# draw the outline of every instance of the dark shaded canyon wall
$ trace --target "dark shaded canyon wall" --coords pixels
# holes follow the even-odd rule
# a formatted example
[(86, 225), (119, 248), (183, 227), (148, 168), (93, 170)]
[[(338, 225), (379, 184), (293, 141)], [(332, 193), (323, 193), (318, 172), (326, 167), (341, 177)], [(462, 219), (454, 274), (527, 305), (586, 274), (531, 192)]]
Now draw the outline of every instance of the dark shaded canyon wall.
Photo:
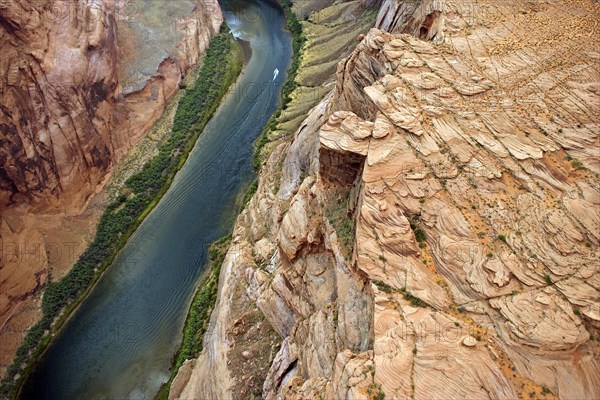
[(14, 202), (28, 201), (36, 205), (41, 199), (54, 198), (61, 192), (89, 191), (99, 183), (110, 166), (113, 152), (109, 126), (117, 88), (117, 61), (118, 55), (114, 6), (111, 2), (87, 0), (79, 2), (65, 2), (14, 0), (0, 3), (0, 111), (0, 209)]

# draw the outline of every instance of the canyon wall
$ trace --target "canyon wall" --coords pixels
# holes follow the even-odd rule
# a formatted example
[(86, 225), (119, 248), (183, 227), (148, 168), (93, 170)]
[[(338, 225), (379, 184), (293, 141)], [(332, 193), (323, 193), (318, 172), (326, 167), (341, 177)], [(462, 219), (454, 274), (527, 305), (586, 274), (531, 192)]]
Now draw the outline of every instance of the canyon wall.
[[(131, 15), (124, 16), (119, 23), (119, 41), (121, 57), (120, 69), (121, 85), (118, 102), (115, 107), (112, 123), (114, 140), (114, 156), (117, 160), (135, 144), (163, 113), (168, 102), (176, 94), (182, 75), (186, 74), (190, 67), (195, 65), (208, 47), (210, 40), (219, 30), (223, 22), (223, 17), (217, 0), (195, 0), (187, 2), (193, 9), (190, 13), (174, 20), (172, 16), (164, 18), (159, 14), (159, 24), (149, 24), (146, 31), (136, 32), (130, 28), (145, 22), (144, 14), (148, 13), (155, 19), (157, 14), (162, 12), (174, 13), (177, 8), (164, 10), (165, 4), (173, 5), (179, 3), (147, 3), (143, 6), (151, 10), (138, 9)], [(146, 43), (149, 37), (162, 36), (160, 31), (164, 26), (171, 26), (176, 35), (171, 34), (171, 41), (165, 44), (172, 47), (164, 54), (165, 49), (157, 49), (155, 44)], [(148, 60), (156, 62), (150, 65)]]
[(81, 4), (46, 1), (17, 1), (2, 2), (0, 47), (3, 55), (0, 62), (2, 117), (0, 128), (2, 132), (0, 183), (0, 207), (5, 208), (12, 203), (28, 201), (38, 204), (63, 192), (72, 192), (82, 190), (91, 191), (100, 181), (110, 166), (113, 147), (110, 129), (112, 111), (118, 86), (117, 73), (118, 54), (116, 24), (113, 5), (105, 2), (89, 1)]
[[(424, 2), (383, 2), (376, 24), (393, 32), (373, 29), (361, 40), (354, 52), (338, 64), (335, 87), (308, 115), (291, 139), (277, 143), (262, 170), (257, 192), (236, 222), (231, 248), (221, 270), (218, 298), (199, 359), (186, 361), (174, 382), (170, 398), (235, 398), (240, 386), (259, 386), (253, 397), (301, 399), (316, 398), (553, 398), (576, 399), (600, 397), (600, 262), (600, 212), (599, 53), (594, 49), (600, 8), (593, 1), (526, 3), (516, 1), (445, 4), (432, 25)], [(281, 337), (280, 343), (262, 334), (266, 323)]]
[[(167, 58), (154, 67), (157, 72), (142, 77), (137, 91), (125, 92), (120, 85), (118, 73), (119, 60), (133, 58), (119, 50), (116, 18), (136, 19), (139, 10), (116, 9), (113, 1), (86, 0), (81, 2), (45, 1), (30, 2), (17, 0), (2, 3), (0, 20), (2, 57), (0, 61), (0, 88), (2, 119), (0, 123), (2, 134), (0, 181), (0, 209), (12, 204), (28, 202), (43, 209), (54, 206), (64, 192), (67, 203), (82, 207), (81, 200), (90, 195), (104, 178), (110, 166), (136, 142), (163, 111), (166, 101), (174, 95), (181, 76), (198, 61), (213, 34), (219, 30), (223, 20), (217, 0), (192, 3), (194, 10), (184, 18), (172, 22), (182, 38)], [(143, 46), (144, 37), (126, 39)]]
[(161, 14), (161, 26), (170, 27), (177, 35), (164, 59), (156, 59), (135, 82), (139, 89), (127, 91), (122, 84), (123, 77), (120, 68), (127, 64), (135, 70), (140, 62), (132, 57), (133, 50), (124, 44), (136, 40), (136, 52), (147, 46), (147, 36), (125, 35), (124, 21), (141, 24), (145, 9), (138, 4), (100, 0), (68, 1), (35, 0), (0, 1), (0, 179), (0, 357), (1, 375), (10, 362), (28, 327), (39, 318), (39, 299), (49, 278), (56, 280), (66, 273), (93, 237), (96, 224), (106, 201), (103, 195), (92, 201), (101, 190), (118, 160), (139, 141), (163, 112), (168, 102), (176, 94), (180, 80), (202, 55), (213, 35), (219, 31), (223, 19), (217, 0), (190, 1), (186, 15), (176, 18)]

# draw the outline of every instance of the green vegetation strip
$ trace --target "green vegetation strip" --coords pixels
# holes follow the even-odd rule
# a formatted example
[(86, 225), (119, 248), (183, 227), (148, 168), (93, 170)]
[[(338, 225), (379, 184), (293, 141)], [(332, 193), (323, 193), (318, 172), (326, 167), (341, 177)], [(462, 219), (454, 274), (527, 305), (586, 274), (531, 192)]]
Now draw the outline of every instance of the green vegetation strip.
[(384, 282), (379, 280), (373, 280), (372, 283), (374, 283), (379, 289), (385, 293), (390, 294), (395, 293), (399, 293), (403, 296), (405, 300), (409, 301), (414, 307), (425, 307), (428, 305), (419, 298), (416, 297), (404, 288), (396, 289)]
[(259, 185), (258, 179), (256, 179), (252, 181), (252, 182), (249, 186), (244, 196), (242, 203), (242, 210), (245, 209), (248, 204), (252, 198), (256, 193), (258, 189), (258, 183)]
[(326, 200), (324, 206), (324, 213), (327, 217), (329, 222), (335, 230), (345, 256), (348, 260), (351, 259), (354, 247), (355, 233), (355, 225), (354, 220), (349, 213), (350, 188), (342, 187), (335, 190), (328, 190), (326, 193)]
[(288, 75), (286, 81), (283, 86), (281, 96), (281, 105), (277, 111), (272, 115), (255, 144), (255, 150), (253, 158), (253, 165), (255, 170), (259, 171), (263, 164), (263, 160), (261, 157), (262, 150), (269, 141), (269, 134), (276, 130), (281, 111), (286, 109), (291, 99), (291, 95), (297, 85), (296, 78), (300, 64), (303, 44), (307, 41), (302, 31), (302, 25), (292, 10), (292, 4), (291, 0), (280, 0), (286, 16), (287, 26), (287, 30), (291, 33), (292, 37), (293, 58), (292, 63), (288, 71)]
[(48, 346), (52, 336), (64, 323), (68, 317), (91, 289), (102, 273), (112, 262), (117, 253), (125, 244), (127, 240), (168, 189), (177, 171), (181, 168), (199, 136), (219, 105), (224, 95), (240, 73), (242, 66), (241, 50), (230, 33), (223, 31), (212, 39), (193, 88), (186, 91), (180, 101), (176, 112), (171, 136), (160, 148), (158, 154), (143, 166), (142, 170), (128, 179), (122, 192), (106, 209), (100, 220), (94, 240), (82, 255), (68, 274), (60, 281), (49, 284), (42, 299), (42, 319), (29, 330), (10, 367), (0, 387), (0, 397), (16, 397), (19, 389), (35, 362)]
[(185, 360), (198, 357), (203, 347), (202, 343), (217, 296), (220, 270), (231, 243), (231, 234), (212, 244), (209, 249), (210, 271), (208, 275), (196, 291), (188, 312), (184, 327), (182, 341), (179, 349), (173, 360), (170, 379), (167, 383), (163, 384), (159, 392), (156, 396), (157, 400), (167, 400), (171, 384)]

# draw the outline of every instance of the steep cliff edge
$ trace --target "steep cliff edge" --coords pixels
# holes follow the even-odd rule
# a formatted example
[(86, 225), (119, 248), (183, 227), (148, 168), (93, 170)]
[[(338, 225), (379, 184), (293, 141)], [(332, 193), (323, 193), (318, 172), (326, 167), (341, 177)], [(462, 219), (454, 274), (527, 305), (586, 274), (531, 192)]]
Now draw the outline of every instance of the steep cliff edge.
[[(595, 2), (535, 3), (483, 1), (463, 7), (453, 2), (439, 15), (442, 41), (423, 41), (418, 33), (429, 13), (422, 13), (415, 36), (371, 30), (349, 57), (339, 63), (335, 88), (303, 121), (292, 140), (276, 145), (262, 171), (258, 190), (236, 223), (232, 245), (221, 270), (219, 293), (201, 356), (183, 366), (180, 389), (172, 396), (234, 398), (235, 386), (261, 367), (250, 344), (237, 338), (251, 335), (256, 326), (245, 323), (244, 315), (260, 312), (283, 340), (261, 349), (271, 355), (262, 398), (555, 398), (575, 399), (600, 397), (599, 333), (600, 323), (600, 223), (598, 97), (600, 56), (595, 49), (599, 8)], [(397, 24), (391, 31), (406, 32)], [(550, 22), (561, 20), (561, 29)]]
[[(211, 38), (220, 28), (223, 18), (217, 1), (190, 1), (184, 15), (159, 14), (161, 26), (178, 33), (165, 49), (167, 58), (153, 60), (136, 79), (136, 91), (125, 91), (121, 67), (141, 68), (125, 44), (135, 39), (124, 28), (125, 21), (144, 26), (143, 12), (158, 14), (154, 9), (137, 8), (139, 4), (108, 1), (28, 1), (0, 2), (0, 191), (0, 377), (4, 374), (27, 330), (40, 317), (39, 300), (46, 284), (61, 278), (72, 266), (93, 237), (96, 224), (109, 198), (101, 191), (119, 160), (139, 141), (162, 114), (177, 91), (181, 79), (203, 54)], [(137, 151), (135, 163), (120, 169), (128, 177), (151, 156), (154, 150), (145, 145), (143, 151)], [(143, 36), (138, 38), (136, 52), (146, 45)], [(164, 2), (146, 2), (145, 6), (156, 7)]]

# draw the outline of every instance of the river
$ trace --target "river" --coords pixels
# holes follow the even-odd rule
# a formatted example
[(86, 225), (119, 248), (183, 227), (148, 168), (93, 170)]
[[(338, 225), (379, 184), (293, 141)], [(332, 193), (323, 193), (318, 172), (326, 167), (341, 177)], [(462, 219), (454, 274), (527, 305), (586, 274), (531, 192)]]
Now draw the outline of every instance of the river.
[(278, 6), (265, 0), (223, 0), (222, 5), (226, 22), (236, 37), (250, 44), (250, 57), (232, 91), (228, 94), (196, 143), (186, 163), (176, 176), (169, 190), (137, 230), (92, 291), (53, 341), (24, 386), (22, 398), (31, 399), (152, 398), (164, 382), (168, 380), (171, 361), (180, 341), (183, 322), (199, 278), (206, 266), (208, 244), (231, 231), (237, 211), (236, 199), (241, 189), (253, 178), (251, 163), (254, 141), (279, 103), (279, 93), (291, 61), (291, 38), (284, 29), (285, 17)]

